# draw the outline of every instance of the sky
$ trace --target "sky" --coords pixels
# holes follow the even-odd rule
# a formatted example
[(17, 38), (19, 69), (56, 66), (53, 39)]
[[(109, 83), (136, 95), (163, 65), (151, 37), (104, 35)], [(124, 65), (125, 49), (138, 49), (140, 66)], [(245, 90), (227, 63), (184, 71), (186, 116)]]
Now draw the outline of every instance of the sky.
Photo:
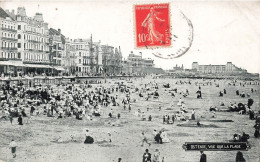
[[(0, 0), (0, 6), (4, 9), (17, 10), (17, 7), (25, 7), (28, 16), (33, 16), (37, 12), (42, 12), (45, 21), (49, 23), (49, 28), (61, 29), (62, 34), (72, 39), (79, 38), (89, 38), (92, 33), (94, 41), (100, 41), (104, 45), (108, 44), (116, 47), (120, 46), (125, 59), (132, 50), (136, 53), (142, 52), (144, 58), (154, 58), (155, 66), (165, 69), (170, 69), (177, 64), (179, 65), (183, 64), (185, 68), (191, 68), (191, 64), (196, 61), (200, 64), (226, 64), (226, 62), (231, 62), (237, 66), (248, 70), (248, 72), (256, 73), (260, 73), (260, 16), (260, 1), (241, 1), (237, 2), (231, 1), (181, 1), (177, 0), (173, 1), (150, 1), (144, 0), (140, 1), (134, 0), (135, 1), (126, 0), (122, 1), (116, 0), (99, 1), (62, 0), (60, 1), (56, 0), (52, 1), (48, 0), (27, 0), (23, 1), (19, 0), (12, 0), (6, 1)], [(148, 49), (137, 49), (135, 46), (134, 13), (133, 6), (136, 4), (142, 4), (159, 3), (170, 3), (172, 33), (176, 32), (178, 29), (186, 27), (184, 23), (174, 18), (177, 11), (181, 11), (192, 22), (193, 28), (193, 40), (192, 45), (189, 51), (181, 57), (172, 59), (162, 59), (151, 54), (155, 51)], [(167, 55), (177, 48), (178, 43), (172, 42), (172, 47), (164, 49), (156, 49)], [(182, 39), (186, 39), (184, 35)]]

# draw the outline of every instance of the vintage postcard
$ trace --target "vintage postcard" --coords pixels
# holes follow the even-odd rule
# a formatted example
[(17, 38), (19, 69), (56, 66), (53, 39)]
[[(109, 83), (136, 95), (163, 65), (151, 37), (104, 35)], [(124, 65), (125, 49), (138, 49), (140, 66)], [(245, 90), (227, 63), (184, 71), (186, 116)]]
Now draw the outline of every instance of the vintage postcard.
[(0, 0), (0, 162), (10, 162), (14, 161), (29, 162), (191, 162), (259, 162), (260, 114), (260, 17), (260, 1), (208, 1), (188, 0), (184, 1), (150, 0), (107, 0), (47, 0)]

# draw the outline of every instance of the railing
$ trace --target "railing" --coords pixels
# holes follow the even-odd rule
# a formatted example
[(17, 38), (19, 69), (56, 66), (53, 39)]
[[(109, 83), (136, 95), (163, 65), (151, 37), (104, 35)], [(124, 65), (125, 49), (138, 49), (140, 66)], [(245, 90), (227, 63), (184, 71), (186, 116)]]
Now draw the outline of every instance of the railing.
[(18, 39), (12, 38), (2, 37), (2, 39), (7, 40), (18, 41)]
[(4, 61), (13, 60), (21, 61), (23, 59), (19, 58), (0, 58), (0, 61)]
[(3, 27), (0, 29), (13, 32), (17, 32), (17, 30), (15, 29), (5, 28)]
[(1, 47), (1, 49), (6, 50), (17, 50), (17, 48), (13, 47), (9, 48), (11, 47)]
[(33, 40), (28, 40), (28, 42), (37, 43), (42, 43), (44, 42)]
[(43, 65), (50, 65), (50, 62), (49, 61), (35, 60), (26, 60), (22, 62), (26, 64), (31, 64), (35, 63)]

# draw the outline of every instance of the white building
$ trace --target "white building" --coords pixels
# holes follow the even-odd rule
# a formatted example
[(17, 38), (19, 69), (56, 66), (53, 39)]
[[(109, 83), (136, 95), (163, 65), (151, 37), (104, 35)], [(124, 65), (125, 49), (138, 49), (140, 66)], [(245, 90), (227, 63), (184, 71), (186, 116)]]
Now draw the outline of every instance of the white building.
[(22, 65), (21, 55), (22, 54), (17, 51), (17, 24), (15, 20), (5, 11), (0, 7), (0, 20), (1, 24), (0, 31), (0, 73), (10, 74), (20, 72), (22, 69)]

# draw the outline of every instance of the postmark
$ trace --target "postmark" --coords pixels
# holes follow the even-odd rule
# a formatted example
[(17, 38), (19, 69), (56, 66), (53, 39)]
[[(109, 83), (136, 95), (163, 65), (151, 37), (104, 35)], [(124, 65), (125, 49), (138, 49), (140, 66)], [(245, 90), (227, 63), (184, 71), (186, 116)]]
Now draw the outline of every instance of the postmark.
[(169, 7), (169, 3), (164, 3), (162, 4), (148, 4), (136, 5), (134, 6), (135, 18), (135, 36), (136, 40), (135, 40), (137, 49), (138, 48), (147, 48), (152, 49), (158, 47), (167, 47), (171, 46), (171, 41), (170, 36), (171, 38), (170, 22)]

